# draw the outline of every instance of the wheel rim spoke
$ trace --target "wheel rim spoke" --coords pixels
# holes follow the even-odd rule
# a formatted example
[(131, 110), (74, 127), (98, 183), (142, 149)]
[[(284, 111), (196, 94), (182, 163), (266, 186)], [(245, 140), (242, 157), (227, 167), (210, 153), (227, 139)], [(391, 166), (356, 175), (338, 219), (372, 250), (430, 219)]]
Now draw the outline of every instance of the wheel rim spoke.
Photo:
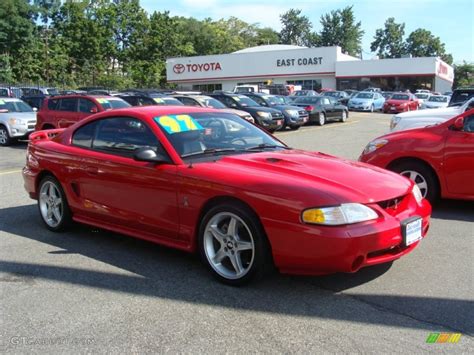
[(218, 252), (214, 255), (213, 260), (216, 264), (220, 264), (225, 257), (227, 256), (226, 252), (225, 252), (223, 247), (221, 247)]
[(252, 243), (244, 241), (238, 241), (237, 244), (237, 250), (239, 251), (252, 250), (253, 246)]
[(235, 218), (231, 218), (228, 226), (227, 235), (235, 237), (237, 237), (237, 221)]
[(219, 229), (217, 225), (211, 225), (209, 229), (209, 231), (215, 239), (219, 241), (222, 245), (224, 242), (225, 236)]
[(238, 275), (242, 274), (243, 270), (244, 272), (244, 267), (242, 266), (242, 262), (238, 253), (233, 253), (235, 254), (231, 254), (230, 259), (231, 262), (233, 267), (234, 267), (235, 271), (237, 274)]
[(52, 207), (52, 213), (54, 216), (56, 220), (56, 222), (59, 222), (61, 219), (61, 213), (59, 208), (57, 207)]

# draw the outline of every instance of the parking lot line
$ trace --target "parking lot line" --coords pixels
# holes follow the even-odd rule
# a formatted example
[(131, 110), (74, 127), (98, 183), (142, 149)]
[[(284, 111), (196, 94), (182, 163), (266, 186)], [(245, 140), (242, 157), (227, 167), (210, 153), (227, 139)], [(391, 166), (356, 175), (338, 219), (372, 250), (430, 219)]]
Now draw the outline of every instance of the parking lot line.
[(276, 132), (278, 137), (279, 136), (297, 133), (307, 132), (315, 130), (320, 130), (324, 129), (335, 128), (353, 124), (360, 122), (360, 120), (355, 120), (357, 121), (352, 121), (343, 123), (336, 125), (332, 126), (334, 125), (323, 126), (323, 127), (320, 126), (309, 128), (302, 130), (291, 131), (285, 132)]
[(5, 175), (10, 174), (19, 173), (23, 170), (14, 169), (16, 170), (10, 170), (0, 171), (0, 175)]

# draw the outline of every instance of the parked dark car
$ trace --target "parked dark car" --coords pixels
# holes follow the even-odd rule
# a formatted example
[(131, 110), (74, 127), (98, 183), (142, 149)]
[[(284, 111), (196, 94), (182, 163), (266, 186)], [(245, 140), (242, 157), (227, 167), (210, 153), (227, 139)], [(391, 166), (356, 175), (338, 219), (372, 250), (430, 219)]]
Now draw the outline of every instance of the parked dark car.
[(474, 87), (460, 87), (462, 88), (455, 89), (452, 94), (448, 106), (460, 106), (472, 97), (474, 96)]
[(181, 106), (183, 105), (180, 101), (175, 98), (169, 96), (153, 97), (153, 98), (147, 95), (136, 93), (122, 93), (116, 96), (119, 97), (133, 106), (138, 106), (161, 105), (170, 105)]
[(208, 95), (220, 101), (227, 107), (249, 112), (255, 120), (257, 124), (271, 132), (275, 131), (282, 128), (284, 124), (284, 116), (280, 111), (270, 108), (261, 106), (253, 100), (244, 95), (227, 92), (215, 92)]
[(52, 87), (21, 87), (22, 92), (23, 96), (44, 95), (42, 96), (54, 95), (58, 95), (59, 93), (57, 89)]
[(350, 95), (349, 95), (344, 91), (327, 91), (320, 94), (323, 96), (332, 97), (338, 101), (339, 103), (347, 106), (348, 100), (349, 102)]
[(32, 96), (22, 96), (21, 99), (34, 109), (35, 108), (38, 110), (40, 110), (42, 106), (44, 101), (47, 96), (41, 95), (34, 95)]
[(350, 97), (354, 95), (356, 93), (358, 93), (358, 90), (350, 89), (346, 89), (348, 90), (344, 90), (349, 96)]
[(273, 108), (279, 110), (283, 114), (285, 122), (282, 129), (288, 127), (293, 130), (297, 130), (308, 121), (308, 114), (305, 110), (300, 107), (286, 104), (283, 100), (278, 98), (277, 96), (260, 93), (249, 93), (245, 95), (252, 99), (259, 104), (265, 107)]
[(337, 120), (343, 122), (345, 122), (349, 116), (349, 112), (347, 107), (338, 103), (337, 100), (332, 97), (317, 96), (319, 97), (301, 97), (294, 101), (295, 106), (303, 107), (309, 114), (309, 122), (313, 123), (314, 122), (321, 126), (325, 124), (328, 120)]

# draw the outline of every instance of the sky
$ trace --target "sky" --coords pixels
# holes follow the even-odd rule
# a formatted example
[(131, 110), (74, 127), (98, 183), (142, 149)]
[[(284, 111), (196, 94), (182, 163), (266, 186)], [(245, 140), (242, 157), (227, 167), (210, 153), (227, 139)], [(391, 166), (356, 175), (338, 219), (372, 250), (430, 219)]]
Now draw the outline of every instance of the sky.
[(301, 9), (303, 15), (307, 16), (313, 25), (313, 31), (321, 31), (320, 16), (329, 12), (352, 5), (356, 20), (362, 22), (362, 28), (365, 32), (362, 42), (364, 60), (372, 58), (375, 54), (370, 52), (370, 45), (377, 29), (383, 27), (385, 20), (389, 17), (394, 17), (397, 23), (405, 22), (405, 37), (418, 28), (423, 28), (431, 31), (433, 35), (438, 36), (445, 45), (446, 51), (454, 56), (454, 63), (474, 62), (474, 0), (334, 0), (314, 0), (310, 1), (288, 0), (177, 0), (170, 1), (164, 0), (141, 0), (141, 5), (148, 13), (169, 11), (172, 16), (194, 17), (201, 20), (209, 17), (215, 20), (234, 16), (248, 23), (256, 23), (263, 27), (270, 27), (277, 31), (281, 30), (281, 25), (279, 16), (291, 8)]

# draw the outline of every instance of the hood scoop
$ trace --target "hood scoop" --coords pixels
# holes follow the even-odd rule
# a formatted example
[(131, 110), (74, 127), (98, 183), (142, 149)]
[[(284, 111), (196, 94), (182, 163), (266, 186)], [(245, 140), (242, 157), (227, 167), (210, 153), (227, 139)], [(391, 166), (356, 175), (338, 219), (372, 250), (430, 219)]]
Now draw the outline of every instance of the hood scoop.
[(265, 159), (267, 162), (272, 163), (277, 163), (283, 160), (278, 158), (273, 157), (269, 157)]

